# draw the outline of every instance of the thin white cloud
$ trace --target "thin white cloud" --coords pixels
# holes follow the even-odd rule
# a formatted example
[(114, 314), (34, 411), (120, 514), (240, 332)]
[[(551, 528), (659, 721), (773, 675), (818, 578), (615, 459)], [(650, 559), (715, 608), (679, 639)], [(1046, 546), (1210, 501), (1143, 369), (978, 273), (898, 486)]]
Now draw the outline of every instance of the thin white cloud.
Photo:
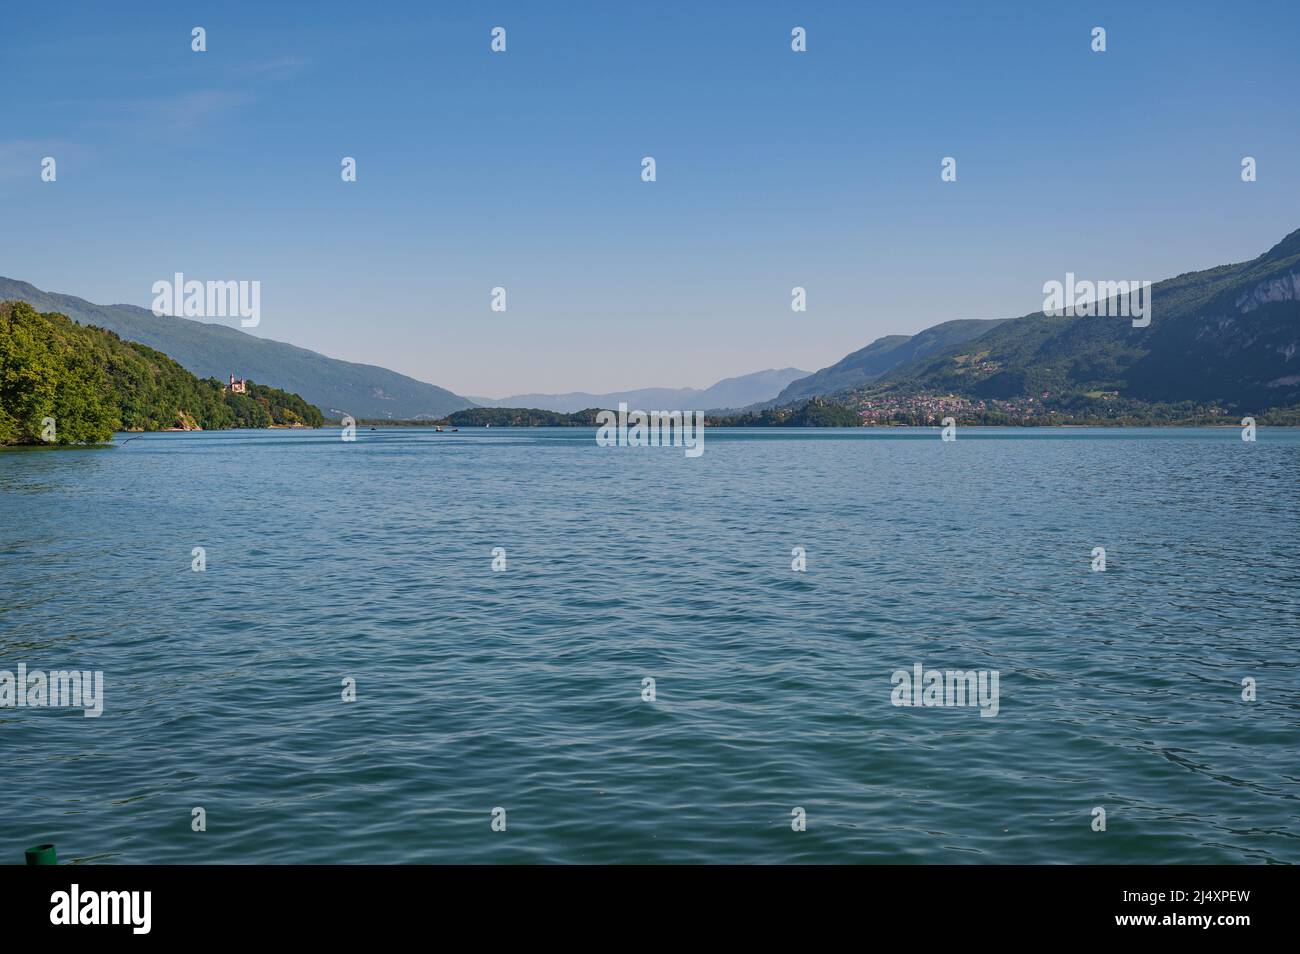
[(120, 111), (130, 117), (131, 121), (163, 126), (175, 130), (193, 128), (221, 114), (229, 112), (252, 99), (249, 94), (240, 91), (216, 89), (203, 89), (156, 99), (132, 101), (121, 105)]
[(305, 68), (309, 61), (300, 57), (287, 56), (276, 58), (239, 64), (232, 68), (232, 73), (236, 78), (265, 77), (280, 79), (297, 73)]

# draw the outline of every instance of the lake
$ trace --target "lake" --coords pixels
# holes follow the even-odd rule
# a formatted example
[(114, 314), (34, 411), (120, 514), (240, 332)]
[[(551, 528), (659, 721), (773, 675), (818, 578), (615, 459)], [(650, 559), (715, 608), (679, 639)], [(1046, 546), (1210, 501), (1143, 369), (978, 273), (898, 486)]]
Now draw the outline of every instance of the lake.
[[(1300, 861), (1300, 431), (1262, 428), (1252, 444), (1235, 429), (962, 429), (950, 444), (934, 429), (708, 430), (704, 455), (690, 460), (679, 448), (596, 447), (593, 429), (362, 430), (348, 443), (335, 430), (156, 433), (110, 448), (0, 452), (0, 669), (103, 671), (102, 716), (54, 707), (0, 708), (5, 780), (0, 815), (0, 863), (21, 863), (25, 846), (55, 841), (62, 861), (130, 863), (556, 862), (1258, 863)], [(997, 705), (897, 705), (896, 674), (933, 671), (997, 673)], [(195, 807), (205, 810), (206, 831), (192, 831)]]

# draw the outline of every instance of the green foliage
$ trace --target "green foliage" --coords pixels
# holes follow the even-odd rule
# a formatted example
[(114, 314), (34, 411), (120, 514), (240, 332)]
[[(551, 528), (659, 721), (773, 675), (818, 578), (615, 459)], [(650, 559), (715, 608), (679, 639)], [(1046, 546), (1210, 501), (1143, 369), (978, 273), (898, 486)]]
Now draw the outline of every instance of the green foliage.
[(572, 426), (596, 426), (596, 419), (599, 409), (590, 409), (569, 413), (536, 409), (475, 407), (455, 412), (447, 417), (447, 423), (459, 427), (479, 427), (487, 425), (495, 427), (549, 427)]
[(53, 444), (102, 443), (111, 438), (117, 415), (106, 390), (104, 374), (72, 337), (50, 333), (50, 322), (25, 304), (0, 306), (0, 444), (43, 444), (44, 418), (54, 419)]
[(54, 417), (58, 443), (104, 443), (119, 429), (148, 431), (196, 425), (205, 429), (291, 425), (320, 426), (322, 413), (295, 394), (248, 382), (248, 394), (225, 393), (216, 379), (200, 380), (164, 354), (139, 343), (124, 341), (111, 331), (79, 325), (59, 313), (38, 313), (25, 302), (0, 303), (0, 444), (41, 443), (42, 418)]
[[(227, 393), (224, 397), (225, 409), (233, 415), (233, 423), (227, 426), (246, 428), (301, 425), (319, 428), (323, 422), (323, 416), (320, 410), (295, 394), (248, 381), (246, 394)], [(201, 383), (220, 391), (222, 384), (215, 379), (209, 379)]]
[(752, 426), (804, 427), (862, 427), (862, 419), (856, 411), (841, 405), (827, 403), (817, 398), (800, 404), (731, 416), (709, 414), (708, 423), (713, 426), (743, 427)]

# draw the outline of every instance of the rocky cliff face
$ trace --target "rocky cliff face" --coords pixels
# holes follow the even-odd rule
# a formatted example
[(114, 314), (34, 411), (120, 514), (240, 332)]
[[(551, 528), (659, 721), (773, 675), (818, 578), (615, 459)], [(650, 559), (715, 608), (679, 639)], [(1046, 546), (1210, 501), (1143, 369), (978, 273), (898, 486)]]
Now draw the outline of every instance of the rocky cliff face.
[(1300, 273), (1291, 272), (1286, 275), (1259, 283), (1239, 296), (1235, 304), (1244, 313), (1248, 313), (1261, 305), (1272, 302), (1295, 301), (1300, 298)]

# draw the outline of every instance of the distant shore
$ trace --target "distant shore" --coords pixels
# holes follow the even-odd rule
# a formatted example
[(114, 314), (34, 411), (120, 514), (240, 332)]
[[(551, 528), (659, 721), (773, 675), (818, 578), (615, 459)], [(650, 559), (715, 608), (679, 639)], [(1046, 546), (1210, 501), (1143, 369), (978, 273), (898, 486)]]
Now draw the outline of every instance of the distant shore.
[[(957, 425), (962, 429), (1165, 429), (1172, 428), (1241, 430), (1242, 424), (1218, 422), (1213, 423), (1176, 421), (1145, 423), (1123, 422), (1058, 423), (1044, 422), (1021, 422), (990, 424), (978, 423), (965, 423), (958, 420)], [(536, 428), (584, 428), (596, 430), (596, 424), (518, 424), (459, 426), (427, 421), (372, 420), (355, 422), (358, 428), (443, 428), (445, 433), (450, 433), (453, 428), (460, 431)], [(814, 425), (806, 424), (738, 425), (726, 423), (709, 423), (706, 417), (706, 426), (739, 430), (788, 429), (892, 430), (937, 430), (943, 427), (942, 423), (920, 424), (893, 424), (867, 423), (859, 425)], [(1298, 429), (1300, 424), (1271, 424), (1259, 422), (1257, 427), (1272, 429)], [(341, 421), (326, 421), (321, 425), (321, 429), (342, 429)]]

